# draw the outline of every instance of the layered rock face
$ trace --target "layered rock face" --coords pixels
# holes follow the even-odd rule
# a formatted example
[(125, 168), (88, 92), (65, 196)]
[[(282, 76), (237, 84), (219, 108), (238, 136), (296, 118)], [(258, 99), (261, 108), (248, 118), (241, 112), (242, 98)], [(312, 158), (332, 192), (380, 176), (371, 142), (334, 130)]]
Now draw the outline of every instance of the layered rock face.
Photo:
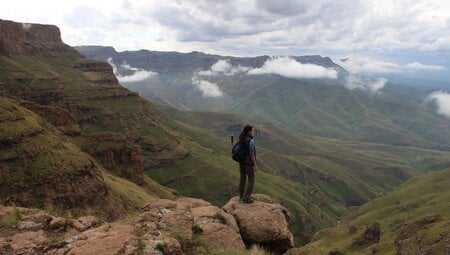
[(62, 42), (59, 28), (52, 25), (47, 25), (23, 23), (19, 23), (5, 20), (0, 20), (0, 54), (5, 55), (31, 55), (45, 52), (49, 50), (55, 51), (62, 51), (73, 50)]
[[(225, 254), (231, 253), (236, 254), (245, 250), (245, 246), (242, 237), (250, 234), (252, 239), (261, 238), (262, 232), (267, 231), (271, 234), (285, 231), (282, 227), (288, 223), (279, 218), (272, 219), (272, 223), (259, 222), (256, 226), (260, 226), (259, 232), (249, 233), (242, 224), (238, 225), (235, 219), (244, 219), (251, 210), (256, 218), (260, 219), (267, 215), (275, 216), (282, 207), (274, 203), (259, 202), (254, 206), (243, 204), (235, 211), (234, 217), (222, 209), (214, 206), (204, 200), (189, 198), (180, 198), (176, 200), (159, 199), (149, 202), (142, 209), (140, 215), (132, 219), (127, 223), (106, 223), (93, 216), (87, 216), (74, 219), (52, 216), (43, 211), (17, 207), (0, 207), (0, 253), (5, 255), (14, 254), (89, 254), (96, 255), (119, 254), (146, 254), (150, 255), (163, 254), (210, 254), (217, 250)], [(229, 206), (237, 204), (232, 199)], [(260, 211), (254, 212), (255, 208)]]
[(74, 67), (79, 70), (85, 73), (91, 82), (98, 84), (112, 86), (120, 86), (120, 85), (116, 77), (113, 73), (112, 67), (107, 63), (93, 60), (83, 59), (76, 63)]

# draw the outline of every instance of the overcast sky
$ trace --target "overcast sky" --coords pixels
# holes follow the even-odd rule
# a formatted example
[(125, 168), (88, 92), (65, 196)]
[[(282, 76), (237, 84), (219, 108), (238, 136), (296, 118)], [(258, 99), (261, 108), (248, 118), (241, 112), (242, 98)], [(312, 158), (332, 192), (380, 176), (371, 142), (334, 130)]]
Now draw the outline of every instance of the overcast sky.
[(387, 62), (404, 66), (411, 65), (417, 67), (424, 65), (450, 67), (450, 0), (407, 0), (403, 1), (365, 0), (243, 0), (223, 1), (207, 0), (191, 1), (151, 0), (147, 1), (131, 0), (107, 0), (51, 1), (45, 0), (33, 1), (15, 0), (3, 1), (0, 10), (0, 18), (23, 22), (55, 24), (60, 27), (64, 41), (71, 45), (112, 45), (119, 51), (141, 49), (188, 52), (195, 51), (242, 56), (267, 55), (294, 55), (317, 54), (336, 57), (357, 56), (361, 59), (370, 58), (382, 63)]

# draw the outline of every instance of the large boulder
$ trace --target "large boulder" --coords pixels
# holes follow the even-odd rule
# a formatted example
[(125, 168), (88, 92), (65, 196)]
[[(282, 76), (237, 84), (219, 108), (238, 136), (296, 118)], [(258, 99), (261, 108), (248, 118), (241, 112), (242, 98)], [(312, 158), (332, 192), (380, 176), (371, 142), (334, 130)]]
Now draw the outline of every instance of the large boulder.
[(201, 229), (202, 235), (209, 243), (217, 247), (222, 248), (236, 250), (242, 250), (246, 248), (240, 234), (238, 226), (233, 216), (227, 213), (221, 209), (217, 207), (213, 206), (200, 206), (192, 209), (192, 213), (194, 217), (194, 222), (196, 226)]
[(288, 223), (290, 220), (290, 215), (287, 209), (275, 202), (265, 195), (255, 195), (251, 197), (255, 200), (253, 204), (244, 204), (239, 202), (239, 197), (234, 197), (222, 208), (227, 212), (233, 215), (240, 230), (241, 235), (244, 241), (248, 245), (257, 244), (277, 254), (281, 254), (293, 247), (293, 236), (288, 227)]
[[(220, 208), (211, 205), (210, 203), (203, 200), (190, 198), (180, 198), (176, 200), (159, 199), (150, 202), (145, 205), (140, 216), (142, 223), (149, 222), (154, 222), (161, 233), (174, 236), (185, 246), (192, 244), (194, 235), (198, 235), (207, 241), (207, 244), (213, 247), (221, 248), (231, 250), (244, 250), (245, 247), (236, 222), (233, 216)], [(166, 244), (167, 240), (162, 240), (162, 246)]]

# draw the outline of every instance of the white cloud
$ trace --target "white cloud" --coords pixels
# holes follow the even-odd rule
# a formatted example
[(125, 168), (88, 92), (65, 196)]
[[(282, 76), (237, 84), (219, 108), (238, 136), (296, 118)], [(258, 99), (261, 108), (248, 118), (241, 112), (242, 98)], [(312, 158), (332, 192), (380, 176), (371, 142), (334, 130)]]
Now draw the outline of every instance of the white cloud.
[(199, 70), (198, 75), (209, 76), (213, 76), (222, 75), (231, 76), (237, 74), (246, 72), (250, 70), (252, 68), (241, 66), (242, 65), (234, 66), (232, 65), (229, 60), (219, 60), (214, 64), (213, 64), (209, 70), (204, 71), (200, 71)]
[[(450, 50), (450, 36), (447, 35), (439, 38), (434, 41), (423, 45), (420, 49), (426, 51), (433, 51), (446, 50)], [(449, 27), (450, 29), (450, 24)]]
[(425, 65), (417, 62), (413, 62), (413, 63), (406, 64), (404, 67), (407, 69), (416, 70), (426, 70), (431, 71), (440, 70), (444, 70), (445, 68), (441, 66), (433, 65)]
[(437, 112), (448, 117), (450, 117), (450, 93), (448, 93), (444, 91), (435, 91), (428, 96), (426, 101), (431, 101), (435, 103), (437, 107)]
[(202, 96), (205, 97), (220, 97), (224, 94), (223, 93), (220, 89), (217, 84), (204, 80), (199, 79), (198, 77), (194, 75), (192, 78), (192, 84), (198, 89), (202, 92)]
[(117, 74), (117, 67), (114, 62), (113, 63), (112, 57), (110, 57), (107, 59), (107, 63), (113, 68), (113, 72), (116, 76)]
[(151, 0), (146, 1), (132, 0), (113, 1), (101, 0), (68, 0), (64, 1), (44, 0), (38, 1), (17, 0), (3, 2), (0, 11), (0, 18), (27, 22), (51, 23), (60, 27), (64, 41), (72, 45), (113, 45), (119, 50), (141, 49), (190, 51), (197, 50), (225, 54), (241, 55), (260, 54), (294, 54), (307, 51), (327, 55), (324, 51), (359, 52), (371, 50), (386, 52), (399, 50), (420, 51), (449, 50), (450, 6), (449, 0), (402, 0), (398, 1), (384, 0), (368, 0), (364, 1), (348, 0), (335, 1), (329, 0), (289, 0), (283, 1), (249, 0), (216, 1), (172, 0), (163, 1)]
[(387, 79), (381, 77), (374, 80), (374, 79), (369, 78), (365, 78), (355, 75), (350, 75), (346, 77), (345, 86), (348, 90), (361, 89), (367, 91), (371, 93), (376, 93), (380, 90), (384, 88), (385, 84), (387, 83)]
[(424, 71), (434, 71), (445, 70), (445, 68), (441, 66), (433, 65), (428, 65), (422, 64), (418, 62), (414, 62), (405, 64), (400, 64), (377, 59), (366, 56), (360, 55), (353, 55), (342, 59), (335, 59), (334, 61), (343, 67), (347, 70), (352, 73), (397, 73), (401, 72)]
[(251, 75), (268, 74), (275, 74), (283, 76), (289, 78), (294, 78), (298, 79), (303, 78), (324, 78), (337, 79), (337, 71), (333, 69), (329, 69), (318, 65), (312, 64), (303, 64), (289, 57), (276, 57), (267, 60), (261, 68), (256, 68), (247, 72)]
[(129, 75), (122, 75), (118, 74), (117, 66), (114, 63), (111, 57), (107, 59), (107, 62), (112, 66), (113, 70), (113, 72), (116, 76), (119, 81), (119, 82), (123, 82), (125, 83), (141, 81), (152, 77), (156, 75), (158, 74), (155, 72), (149, 71), (142, 69), (133, 67), (124, 62), (121, 66), (121, 67), (126, 70), (133, 71), (133, 74)]

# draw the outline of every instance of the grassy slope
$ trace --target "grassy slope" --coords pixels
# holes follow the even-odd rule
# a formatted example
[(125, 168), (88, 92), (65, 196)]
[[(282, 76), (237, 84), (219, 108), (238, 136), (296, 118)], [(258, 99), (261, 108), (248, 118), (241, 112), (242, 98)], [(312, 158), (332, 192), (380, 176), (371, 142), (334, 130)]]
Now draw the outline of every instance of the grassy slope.
[[(1, 187), (9, 187), (15, 191), (15, 195), (24, 194), (32, 195), (32, 200), (20, 199), (4, 201), (0, 203), (15, 203), (19, 205), (58, 208), (62, 207), (60, 194), (55, 194), (55, 200), (51, 200), (53, 197), (51, 187), (46, 187), (42, 182), (51, 180), (52, 176), (64, 176), (76, 172), (95, 162), (93, 158), (83, 152), (54, 127), (32, 112), (21, 106), (20, 101), (0, 96), (0, 139), (2, 146), (0, 157), (0, 163), (4, 170), (0, 179)], [(114, 210), (121, 214), (125, 211), (129, 212), (140, 209), (145, 202), (159, 197), (170, 196), (169, 190), (149, 180), (148, 181), (153, 190), (146, 189), (122, 178), (112, 175), (97, 163), (93, 164), (94, 176), (90, 176), (88, 182), (98, 183), (95, 185), (105, 185), (111, 193), (111, 201), (103, 201), (104, 198), (98, 198), (98, 202), (94, 199), (94, 203), (88, 205), (95, 209), (92, 213), (102, 216), (110, 215)], [(73, 186), (73, 192), (91, 192), (85, 186)], [(70, 210), (72, 214), (76, 214), (79, 209), (90, 209), (88, 208), (66, 208), (62, 211)], [(25, 182), (26, 188), (22, 190), (14, 190), (16, 188), (21, 188), (19, 184)], [(66, 191), (63, 187), (59, 187), (59, 192)], [(89, 197), (89, 194), (83, 194), (83, 197)], [(82, 204), (86, 201), (75, 201)], [(60, 184), (55, 183), (55, 188)], [(72, 199), (83, 199), (75, 197)]]
[[(309, 245), (320, 249), (325, 253), (335, 248), (346, 254), (360, 254), (376, 246), (380, 250), (380, 254), (396, 254), (395, 240), (404, 224), (414, 222), (429, 214), (441, 214), (442, 220), (414, 231), (420, 234), (420, 238), (412, 245), (411, 252), (416, 250), (420, 239), (424, 243), (428, 242), (436, 254), (445, 254), (443, 244), (431, 245), (438, 238), (439, 234), (450, 230), (450, 169), (435, 172), (414, 177), (402, 185), (395, 191), (380, 197), (362, 206), (345, 217), (342, 224), (338, 227), (324, 230), (315, 235), (313, 242)], [(353, 238), (361, 234), (365, 226), (374, 221), (380, 221), (382, 233), (380, 243), (376, 245), (357, 248), (351, 246)], [(349, 234), (347, 227), (351, 225), (360, 229), (356, 234)]]

